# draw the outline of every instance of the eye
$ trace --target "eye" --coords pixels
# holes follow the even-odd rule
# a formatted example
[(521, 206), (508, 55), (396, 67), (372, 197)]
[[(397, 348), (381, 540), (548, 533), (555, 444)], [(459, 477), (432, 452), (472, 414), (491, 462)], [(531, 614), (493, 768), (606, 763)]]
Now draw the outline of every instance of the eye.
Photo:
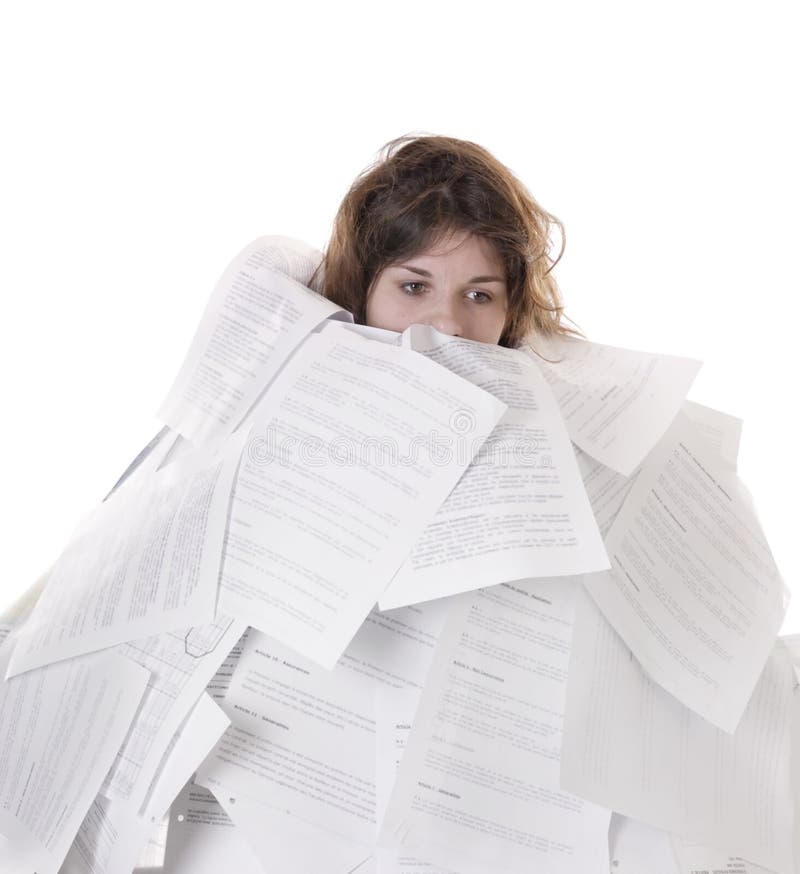
[(476, 289), (474, 289), (467, 292), (468, 299), (480, 304), (484, 304), (492, 301), (492, 296), (488, 293), (484, 291)]
[(400, 287), (404, 293), (410, 296), (417, 296), (423, 293), (425, 289), (425, 284), (417, 281), (410, 281), (401, 283)]

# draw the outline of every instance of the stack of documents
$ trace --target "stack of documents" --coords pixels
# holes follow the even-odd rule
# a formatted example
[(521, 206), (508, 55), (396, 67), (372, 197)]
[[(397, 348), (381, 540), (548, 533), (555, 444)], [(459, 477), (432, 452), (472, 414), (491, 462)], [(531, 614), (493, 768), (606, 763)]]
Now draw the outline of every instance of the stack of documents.
[(76, 530), (42, 587), (0, 627), (0, 874), (126, 874), (135, 869), (183, 874), (272, 872), (284, 874), (507, 874), (594, 872), (797, 871), (800, 645), (777, 638), (788, 596), (736, 465), (741, 421), (685, 399), (699, 363), (570, 339), (549, 342), (543, 354), (461, 340), (417, 324), (400, 334), (354, 325), (350, 315), (308, 288), (319, 254), (285, 238), (261, 238), (235, 258), (216, 287), (182, 367), (159, 412), (165, 426)]

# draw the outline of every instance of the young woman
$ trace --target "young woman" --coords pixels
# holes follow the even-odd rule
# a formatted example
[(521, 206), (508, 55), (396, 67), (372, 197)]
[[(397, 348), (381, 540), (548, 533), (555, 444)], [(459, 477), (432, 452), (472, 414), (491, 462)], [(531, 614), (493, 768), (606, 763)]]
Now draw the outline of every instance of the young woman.
[(576, 333), (562, 323), (562, 300), (551, 271), (558, 259), (550, 256), (550, 232), (555, 225), (563, 233), (561, 222), (542, 208), (510, 170), (478, 144), (440, 136), (403, 137), (387, 144), (380, 160), (357, 178), (339, 208), (326, 254), (313, 283), (331, 300), (352, 312), (357, 322), (400, 332), (413, 323), (429, 324), (445, 334), (516, 348), (531, 334), (547, 336)]

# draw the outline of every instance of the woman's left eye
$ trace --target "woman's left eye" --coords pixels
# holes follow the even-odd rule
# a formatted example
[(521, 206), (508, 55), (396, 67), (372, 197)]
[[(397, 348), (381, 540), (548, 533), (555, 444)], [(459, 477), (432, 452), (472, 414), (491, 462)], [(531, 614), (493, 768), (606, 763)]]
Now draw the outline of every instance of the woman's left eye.
[(492, 299), (491, 295), (486, 292), (479, 290), (475, 289), (468, 292), (468, 295), (470, 299), (478, 303), (489, 303)]
[(413, 281), (409, 281), (401, 284), (401, 288), (407, 295), (414, 296), (421, 294), (424, 290), (425, 286), (424, 283)]

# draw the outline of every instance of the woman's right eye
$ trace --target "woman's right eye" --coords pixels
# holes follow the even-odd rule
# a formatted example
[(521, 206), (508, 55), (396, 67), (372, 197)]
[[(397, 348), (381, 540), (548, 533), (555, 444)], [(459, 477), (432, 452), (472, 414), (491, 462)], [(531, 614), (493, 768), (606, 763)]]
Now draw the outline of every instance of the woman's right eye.
[(400, 286), (404, 293), (410, 296), (415, 296), (421, 294), (425, 288), (425, 284), (417, 281), (409, 281), (400, 284), (402, 285)]

